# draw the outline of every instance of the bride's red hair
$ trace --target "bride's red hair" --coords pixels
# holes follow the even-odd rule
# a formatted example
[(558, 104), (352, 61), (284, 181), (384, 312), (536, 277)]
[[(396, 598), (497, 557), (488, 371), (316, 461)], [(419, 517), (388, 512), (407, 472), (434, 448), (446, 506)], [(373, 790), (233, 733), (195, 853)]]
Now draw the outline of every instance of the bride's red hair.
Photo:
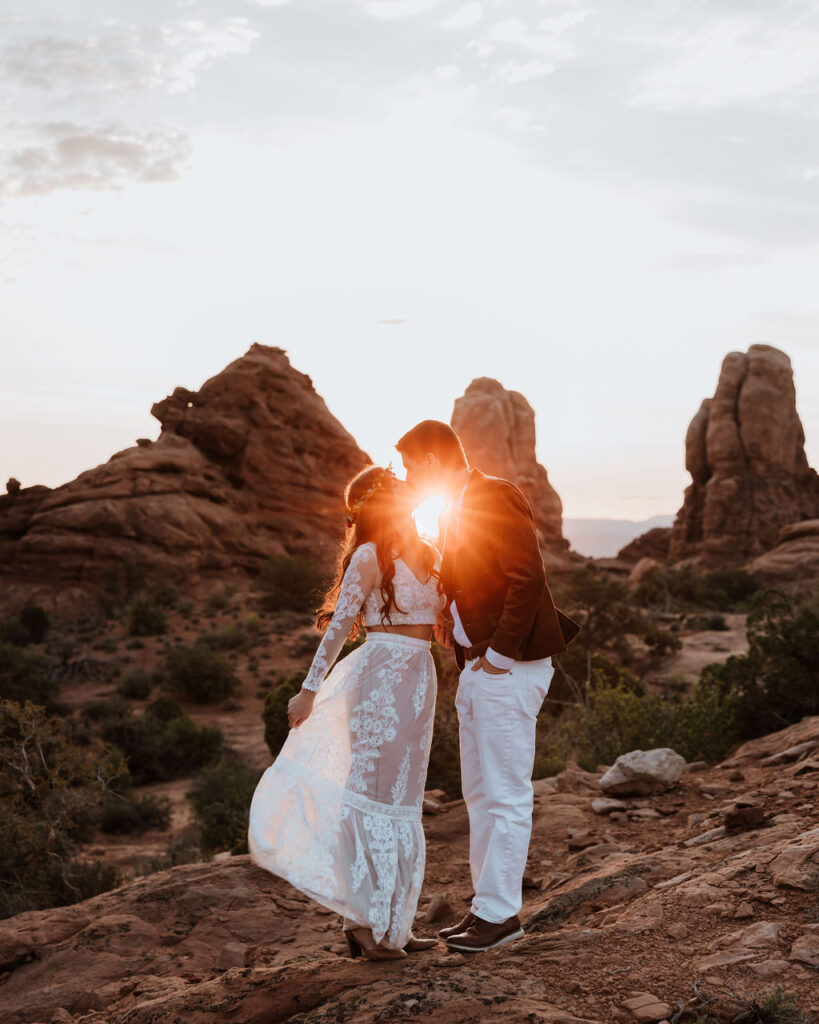
[[(405, 513), (400, 510), (394, 491), (395, 478), (391, 470), (376, 466), (369, 466), (350, 481), (345, 492), (345, 503), (351, 520), (340, 556), (334, 581), (325, 596), (316, 618), (316, 627), (326, 630), (334, 612), (342, 580), (354, 553), (363, 543), (374, 542), (381, 576), (382, 620), (390, 621), (390, 614), (393, 609), (401, 611), (395, 602), (394, 579), (395, 572), (394, 553), (401, 548), (404, 541), (398, 525)], [(434, 572), (435, 550), (418, 538), (419, 547), (424, 550), (424, 569), (429, 573)], [(359, 612), (350, 635), (354, 639), (363, 627), (363, 612)]]

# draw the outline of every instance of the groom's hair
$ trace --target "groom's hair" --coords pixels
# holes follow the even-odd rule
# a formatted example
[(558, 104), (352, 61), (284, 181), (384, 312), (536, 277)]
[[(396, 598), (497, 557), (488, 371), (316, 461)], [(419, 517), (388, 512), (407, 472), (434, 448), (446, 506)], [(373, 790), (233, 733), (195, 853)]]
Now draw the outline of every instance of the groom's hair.
[(468, 464), (461, 440), (452, 427), (445, 422), (434, 420), (423, 420), (400, 438), (395, 447), (400, 453), (404, 453), (413, 458), (422, 458), (427, 453), (433, 453), (444, 468), (452, 470), (467, 468)]

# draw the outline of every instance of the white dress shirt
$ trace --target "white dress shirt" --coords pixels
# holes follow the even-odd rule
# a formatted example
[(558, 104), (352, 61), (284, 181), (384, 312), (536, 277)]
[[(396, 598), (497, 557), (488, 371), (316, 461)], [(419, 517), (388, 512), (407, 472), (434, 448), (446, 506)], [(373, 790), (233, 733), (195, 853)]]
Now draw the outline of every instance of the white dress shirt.
[[(451, 606), (453, 621), (453, 638), (464, 648), (472, 647), (472, 643), (466, 633), (459, 615), (456, 603), (453, 599)], [(509, 671), (515, 664), (515, 659), (501, 654), (489, 647), (485, 654), (487, 661), (496, 668)], [(456, 543), (460, 512), (466, 488), (468, 484), (468, 479), (454, 505), (455, 520), (452, 543)]]

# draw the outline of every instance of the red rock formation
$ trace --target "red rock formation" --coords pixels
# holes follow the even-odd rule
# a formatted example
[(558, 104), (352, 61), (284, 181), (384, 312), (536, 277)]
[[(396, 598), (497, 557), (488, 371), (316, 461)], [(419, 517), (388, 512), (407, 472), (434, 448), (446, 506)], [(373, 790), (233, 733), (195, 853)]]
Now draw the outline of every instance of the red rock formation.
[(804, 449), (804, 433), (796, 408), (794, 381), (790, 360), (785, 353), (766, 345), (752, 345), (746, 354), (735, 352), (725, 357), (714, 398), (704, 401), (689, 427), (686, 438), (686, 467), (693, 477), (671, 533), (670, 555), (673, 560), (695, 557), (710, 565), (743, 560), (774, 547), (782, 527), (792, 522), (819, 516), (819, 477), (808, 465)]
[(531, 504), (543, 549), (554, 555), (568, 552), (569, 542), (562, 536), (562, 501), (549, 481), (546, 469), (538, 463), (535, 452), (535, 412), (521, 393), (507, 390), (494, 379), (484, 377), (473, 380), (463, 395), (455, 401), (451, 422), (462, 441), (470, 464), (489, 474), (510, 480), (522, 490)]
[(327, 557), (343, 532), (343, 485), (369, 460), (315, 392), (309, 377), (292, 369), (284, 350), (256, 344), (196, 392), (181, 388), (151, 409), (163, 426), (157, 442), (143, 440), (59, 488), (28, 488), (0, 497), (0, 569), (8, 583), (100, 582), (114, 567), (131, 561), (168, 573), (257, 568), (269, 555), (285, 552)]
[(751, 571), (770, 582), (791, 581), (800, 581), (815, 588), (815, 582), (819, 574), (819, 518), (791, 524), (782, 529), (778, 544), (769, 551), (753, 560), (748, 567)]
[(616, 558), (635, 563), (645, 558), (661, 561), (668, 559), (671, 527), (655, 527), (642, 534), (623, 547), (617, 554)]

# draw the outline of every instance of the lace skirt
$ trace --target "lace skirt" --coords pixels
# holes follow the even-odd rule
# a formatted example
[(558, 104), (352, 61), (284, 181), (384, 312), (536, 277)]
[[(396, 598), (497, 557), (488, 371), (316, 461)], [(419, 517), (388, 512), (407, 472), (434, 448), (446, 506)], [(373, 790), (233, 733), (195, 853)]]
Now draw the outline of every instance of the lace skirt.
[(333, 668), (321, 685), (308, 720), (291, 731), (279, 755), (260, 779), (250, 807), (248, 839), (250, 855), (256, 864), (281, 877), (319, 903), (372, 930), (375, 939), (393, 948), (402, 948), (410, 934), (423, 880), (426, 853), (420, 815), (432, 737), (436, 692), (436, 674), (428, 642), (406, 636), (376, 633)]

